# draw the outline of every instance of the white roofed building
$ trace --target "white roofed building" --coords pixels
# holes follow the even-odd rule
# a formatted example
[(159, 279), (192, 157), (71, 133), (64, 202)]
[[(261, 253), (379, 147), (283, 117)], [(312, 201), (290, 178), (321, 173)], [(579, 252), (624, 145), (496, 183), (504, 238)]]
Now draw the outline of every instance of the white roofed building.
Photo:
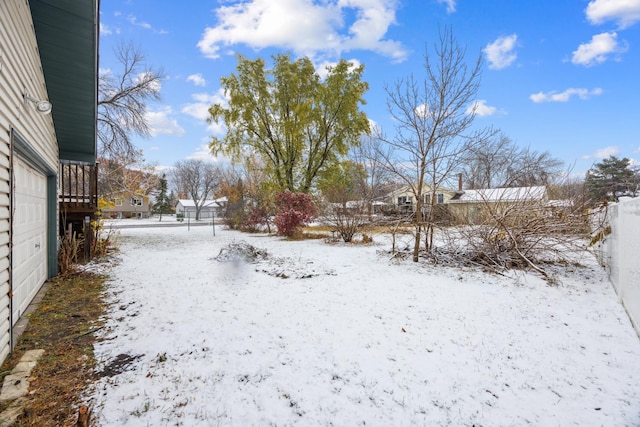
[(226, 209), (227, 201), (227, 197), (223, 197), (213, 200), (205, 200), (198, 203), (200, 207), (198, 215), (198, 207), (194, 201), (189, 199), (180, 199), (176, 206), (176, 214), (178, 219), (182, 218), (194, 220), (201, 220), (212, 219), (216, 217), (221, 217), (224, 213), (224, 209)]
[(482, 220), (485, 214), (489, 212), (499, 213), (504, 211), (515, 205), (534, 205), (539, 203), (544, 204), (548, 202), (548, 194), (545, 186), (534, 186), (530, 187), (518, 187), (485, 189), (465, 190), (457, 194), (447, 201), (449, 211), (458, 222), (469, 223), (475, 223)]

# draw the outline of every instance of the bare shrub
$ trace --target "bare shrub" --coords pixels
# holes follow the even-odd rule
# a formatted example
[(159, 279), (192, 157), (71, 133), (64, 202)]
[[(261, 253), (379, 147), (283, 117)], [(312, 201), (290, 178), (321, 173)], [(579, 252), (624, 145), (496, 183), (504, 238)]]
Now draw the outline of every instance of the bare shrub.
[(83, 239), (78, 238), (75, 232), (71, 233), (66, 233), (62, 236), (58, 252), (58, 274), (63, 278), (75, 273), (77, 271), (76, 266), (78, 262), (78, 256), (80, 249), (83, 244)]
[(355, 236), (362, 231), (365, 227), (371, 223), (369, 219), (368, 211), (366, 202), (356, 201), (343, 204), (330, 204), (327, 209), (328, 210), (326, 220), (328, 224), (340, 237), (345, 242), (352, 242)]
[(519, 198), (507, 200), (507, 196), (491, 200), (485, 192), (477, 205), (473, 218), (448, 232), (446, 238), (445, 251), (448, 256), (463, 257), (466, 261), (497, 269), (520, 268), (532, 268), (546, 278), (552, 279), (542, 266), (547, 263), (568, 262), (571, 254), (585, 250), (588, 243), (588, 219), (583, 206), (576, 205), (574, 199), (555, 202), (544, 199), (533, 199), (529, 194), (521, 193)]

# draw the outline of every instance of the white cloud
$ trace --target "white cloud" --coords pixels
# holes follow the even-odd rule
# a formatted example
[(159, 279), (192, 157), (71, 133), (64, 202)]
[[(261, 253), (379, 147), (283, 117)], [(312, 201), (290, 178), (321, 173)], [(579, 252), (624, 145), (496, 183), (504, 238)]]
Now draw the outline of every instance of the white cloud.
[(112, 34), (112, 30), (107, 26), (100, 22), (100, 28), (99, 26), (100, 35), (103, 36), (111, 35)]
[(193, 94), (192, 97), (196, 102), (184, 105), (181, 112), (202, 121), (204, 123), (210, 116), (208, 111), (212, 104), (220, 104), (224, 106), (228, 105), (228, 99), (225, 97), (223, 89), (219, 89), (216, 93), (212, 94), (203, 93)]
[(149, 23), (142, 21), (143, 22), (138, 21), (136, 16), (132, 15), (128, 15), (127, 19), (130, 23), (134, 25), (139, 26), (145, 29), (152, 29), (152, 27)]
[(628, 48), (625, 46), (619, 46), (616, 32), (606, 32), (600, 34), (594, 35), (589, 43), (579, 45), (578, 49), (573, 52), (572, 63), (580, 65), (589, 66), (596, 64), (605, 62), (610, 54), (617, 54), (625, 52)]
[(610, 146), (597, 150), (594, 154), (590, 155), (587, 155), (583, 156), (583, 159), (591, 159), (589, 158), (602, 159), (607, 158), (611, 156), (615, 156), (619, 154), (620, 151), (618, 147), (614, 146)]
[(209, 123), (206, 129), (208, 133), (213, 135), (222, 136), (226, 134), (226, 127), (224, 123), (223, 122), (219, 123), (218, 123), (214, 121), (210, 123)]
[(447, 9), (446, 10), (448, 14), (450, 14), (456, 12), (456, 0), (437, 0), (439, 4), (443, 4), (443, 3), (447, 5)]
[[(161, 91), (162, 85), (160, 80), (156, 78), (155, 80), (149, 82), (149, 86), (148, 86), (150, 90), (156, 93), (158, 93)], [(137, 75), (136, 83), (140, 83), (146, 79), (153, 78), (153, 76), (151, 72), (144, 72), (146, 73), (141, 73)]]
[[(316, 72), (323, 81), (328, 75), (328, 71), (327, 67), (334, 67), (339, 63), (337, 62), (325, 61), (315, 65)], [(360, 66), (361, 62), (356, 59), (351, 59), (347, 61), (351, 63), (350, 71)]]
[[(267, 47), (275, 47), (293, 51), (297, 54), (314, 57), (318, 54), (340, 55), (344, 52), (354, 50), (370, 50), (389, 57), (398, 62), (406, 59), (407, 53), (401, 42), (385, 39), (385, 35), (391, 25), (395, 24), (395, 13), (399, 3), (395, 0), (286, 0), (277, 1), (267, 0), (251, 0), (247, 1), (229, 0), (229, 5), (221, 6), (215, 10), (218, 26), (206, 28), (198, 45), (202, 53), (208, 58), (219, 58), (221, 46), (244, 44), (258, 50)], [(352, 22), (344, 22), (353, 15)]]
[(170, 117), (173, 112), (170, 107), (165, 107), (159, 111), (149, 112), (146, 113), (146, 118), (148, 122), (151, 136), (155, 136), (160, 134), (175, 135), (182, 135), (186, 132), (178, 123), (176, 120)]
[(517, 34), (512, 34), (512, 35), (500, 37), (493, 42), (488, 44), (483, 50), (489, 63), (489, 69), (502, 69), (508, 67), (516, 60), (517, 56), (514, 50), (517, 46)]
[(499, 112), (497, 108), (490, 106), (486, 104), (486, 100), (477, 100), (471, 105), (466, 109), (466, 114), (470, 114), (475, 111), (476, 116), (481, 117), (493, 116), (499, 114), (505, 114), (500, 112)]
[(570, 88), (560, 93), (553, 91), (544, 93), (542, 92), (530, 95), (530, 99), (535, 103), (550, 102), (567, 102), (574, 96), (576, 96), (583, 100), (589, 99), (591, 97), (601, 95), (604, 91), (600, 88), (595, 88), (591, 90), (583, 88)]
[(191, 81), (194, 85), (199, 86), (206, 86), (206, 81), (201, 74), (197, 73), (199, 74), (194, 74), (190, 75), (187, 77), (187, 81)]
[(192, 103), (184, 106), (181, 111), (185, 114), (195, 118), (204, 122), (209, 116), (208, 110), (211, 104), (199, 103)]
[(640, 0), (594, 0), (590, 1), (585, 11), (587, 18), (592, 24), (597, 25), (609, 21), (615, 21), (620, 29), (628, 28), (640, 20)]
[(186, 157), (186, 159), (191, 160), (201, 160), (206, 162), (219, 164), (222, 163), (230, 163), (230, 160), (224, 156), (219, 154), (220, 155), (215, 156), (212, 154), (207, 141), (204, 141), (205, 143), (201, 145), (191, 154)]
[(132, 24), (140, 27), (144, 29), (153, 31), (154, 33), (161, 34), (165, 34), (169, 33), (165, 30), (159, 29), (154, 28), (152, 25), (147, 22), (143, 21), (138, 21), (137, 17), (133, 15), (127, 15), (127, 20)]
[(415, 115), (421, 118), (427, 118), (430, 114), (430, 109), (428, 105), (426, 104), (422, 104), (418, 106), (417, 106), (414, 111)]

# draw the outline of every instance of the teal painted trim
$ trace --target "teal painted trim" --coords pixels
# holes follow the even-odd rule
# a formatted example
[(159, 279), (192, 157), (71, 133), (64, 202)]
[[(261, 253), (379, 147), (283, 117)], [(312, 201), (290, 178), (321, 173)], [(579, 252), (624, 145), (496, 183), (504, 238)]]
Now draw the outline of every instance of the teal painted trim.
[(88, 164), (92, 165), (96, 163), (96, 156), (91, 154), (60, 150), (59, 158), (60, 157), (60, 162)]
[(18, 154), (47, 176), (57, 176), (56, 170), (46, 163), (42, 157), (25, 141), (15, 129), (12, 129), (13, 139), (14, 144), (13, 147), (14, 153)]
[(47, 257), (48, 266), (47, 278), (51, 278), (57, 275), (58, 266), (57, 262), (58, 244), (58, 212), (57, 207), (58, 203), (57, 188), (57, 171), (51, 168), (37, 152), (30, 146), (26, 142), (14, 128), (12, 132), (13, 149), (14, 153), (19, 155), (30, 163), (37, 169), (44, 173), (47, 178)]
[(58, 210), (57, 179), (57, 175), (49, 175), (47, 178), (47, 236), (48, 278), (52, 278), (58, 275)]

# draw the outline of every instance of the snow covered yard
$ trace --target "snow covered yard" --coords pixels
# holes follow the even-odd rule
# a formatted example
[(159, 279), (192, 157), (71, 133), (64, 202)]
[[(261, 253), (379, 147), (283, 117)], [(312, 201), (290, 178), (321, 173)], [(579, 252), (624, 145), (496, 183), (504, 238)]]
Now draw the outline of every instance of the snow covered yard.
[[(425, 425), (576, 425), (619, 426), (640, 424), (640, 342), (604, 273), (587, 258), (584, 267), (570, 267), (558, 274), (563, 286), (550, 287), (536, 275), (518, 273), (504, 277), (467, 269), (437, 268), (392, 260), (380, 251), (391, 248), (382, 236), (374, 236), (374, 245), (330, 245), (321, 240), (290, 242), (272, 236), (243, 234), (218, 228), (214, 238), (211, 227), (120, 229), (120, 262), (113, 267), (108, 292), (111, 303), (103, 339), (95, 348), (105, 375), (96, 382), (92, 397), (101, 426), (288, 426), (365, 425), (382, 426)], [(268, 252), (265, 258), (258, 256), (254, 263), (217, 256), (232, 243), (244, 242)]]

